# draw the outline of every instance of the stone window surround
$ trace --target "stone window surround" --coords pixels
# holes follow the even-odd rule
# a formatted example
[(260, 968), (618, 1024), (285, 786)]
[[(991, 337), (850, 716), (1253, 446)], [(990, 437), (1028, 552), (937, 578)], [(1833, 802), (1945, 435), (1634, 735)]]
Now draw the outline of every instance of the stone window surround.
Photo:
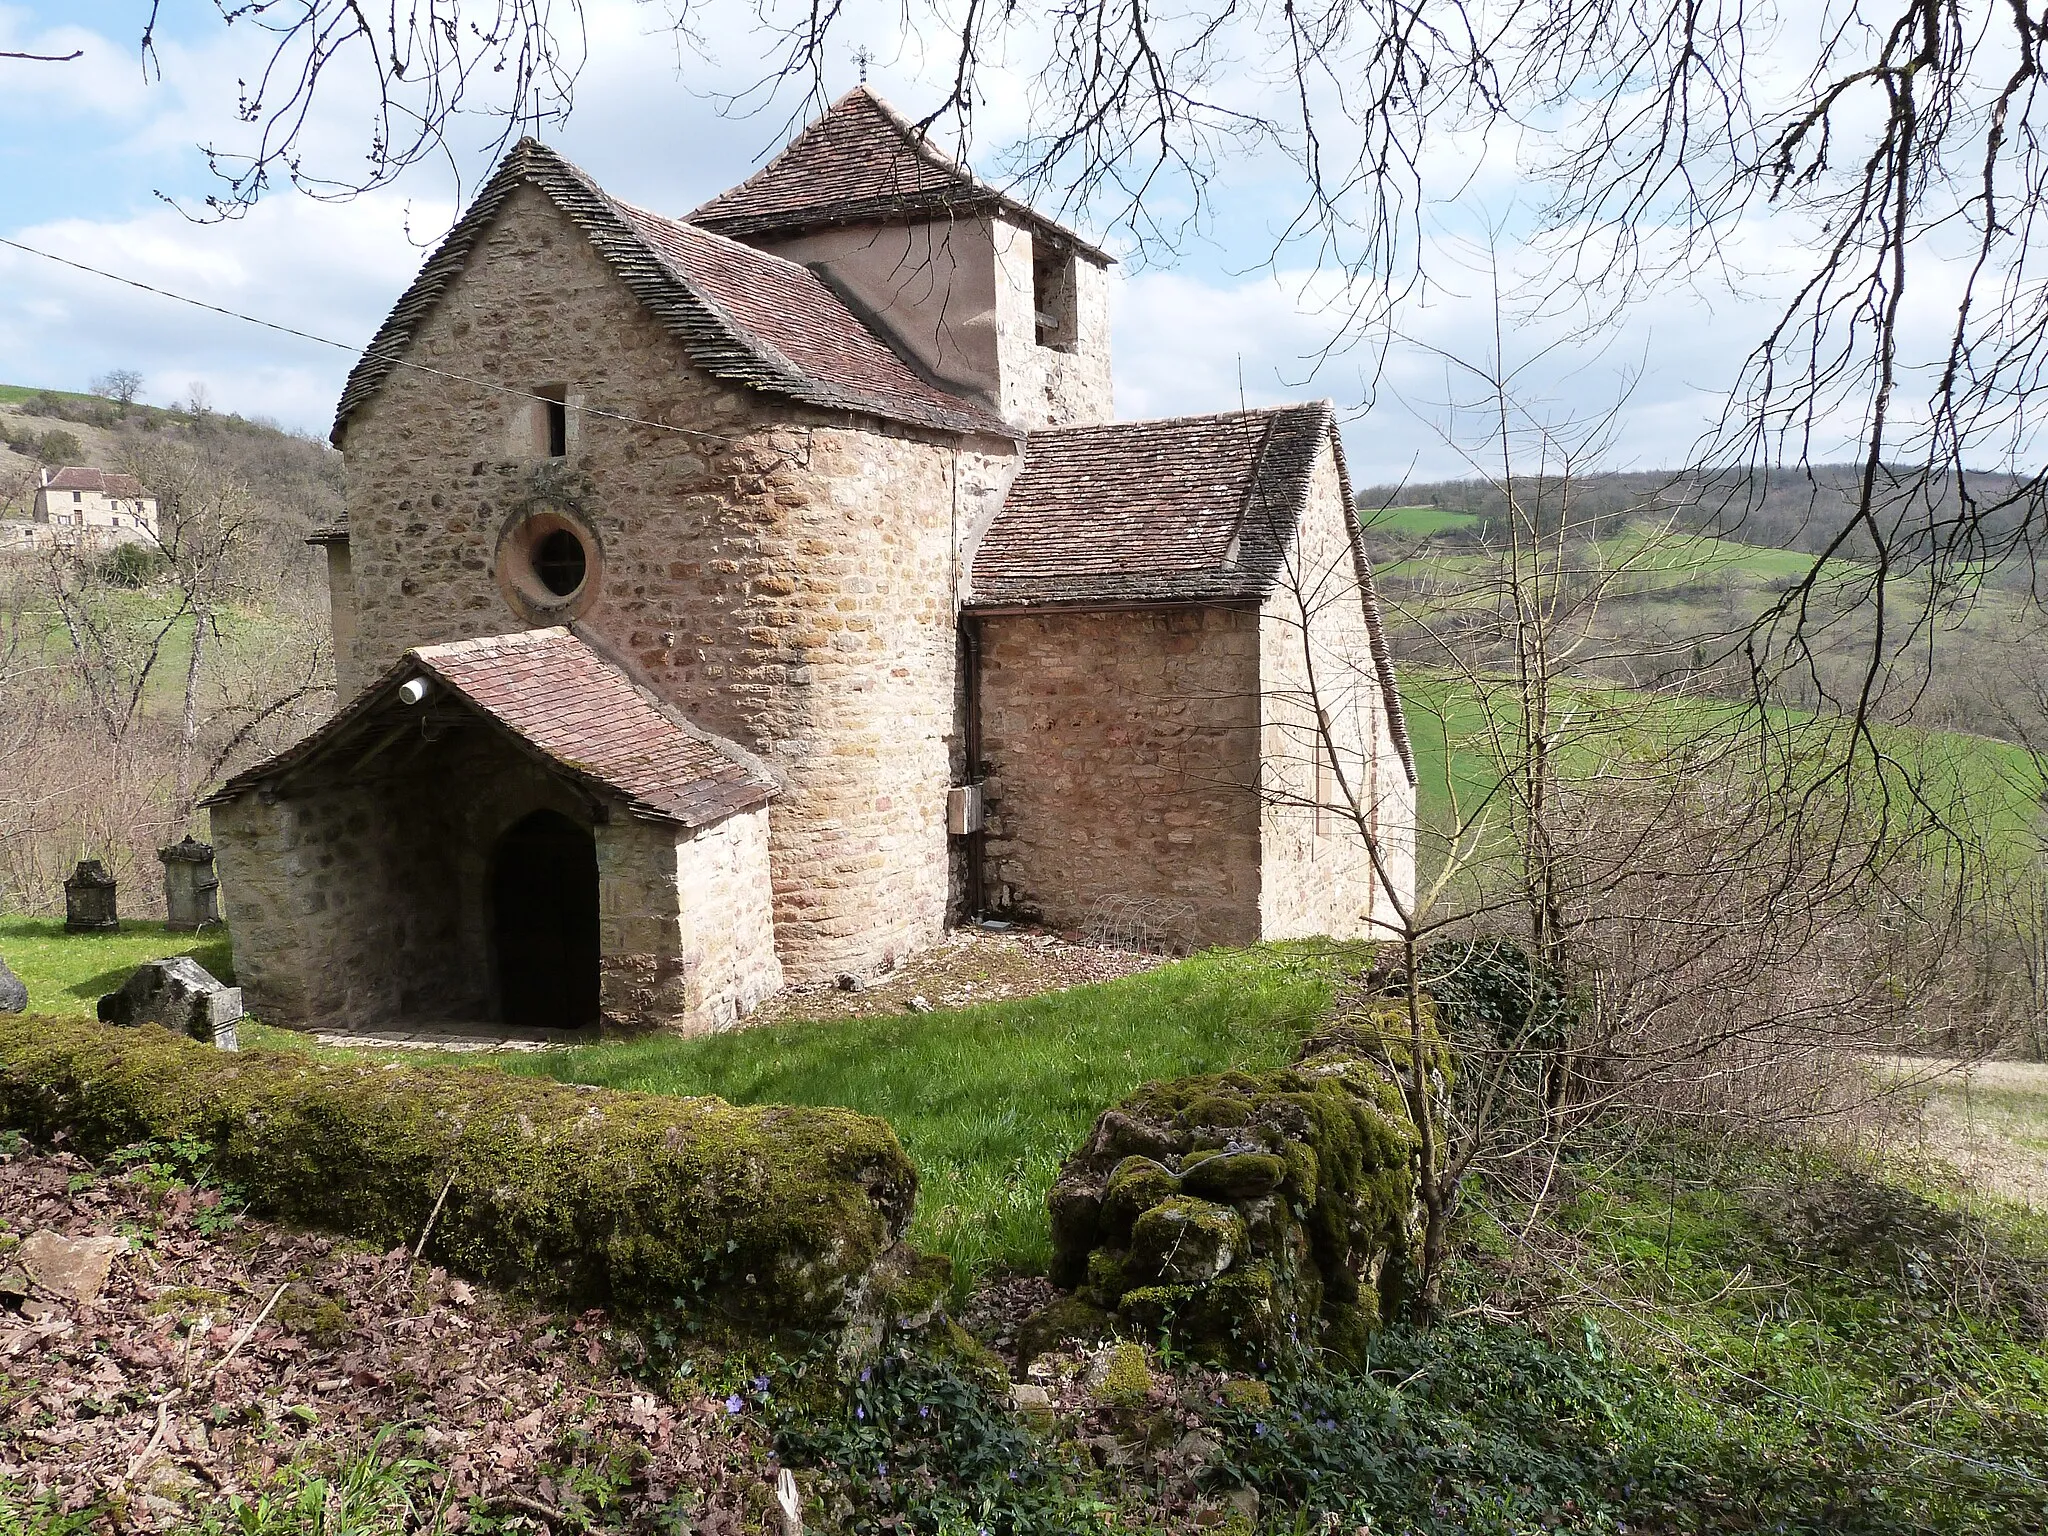
[[(603, 586), (604, 564), (603, 546), (594, 529), (577, 515), (559, 508), (547, 507), (513, 514), (500, 532), (492, 564), (497, 587), (513, 611), (539, 628), (561, 624), (581, 616), (594, 604)], [(544, 584), (535, 567), (535, 556), (544, 540), (559, 531), (568, 531), (581, 544), (586, 562), (582, 583), (567, 595), (557, 595)]]

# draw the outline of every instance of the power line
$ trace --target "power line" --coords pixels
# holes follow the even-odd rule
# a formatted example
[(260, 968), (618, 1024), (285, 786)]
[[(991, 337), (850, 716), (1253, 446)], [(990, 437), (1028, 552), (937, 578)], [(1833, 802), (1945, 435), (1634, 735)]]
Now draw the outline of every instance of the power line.
[[(0, 237), (0, 245), (157, 296), (285, 335), (355, 355), (372, 356), (368, 350), (279, 323), (223, 307), (30, 246), (9, 238)], [(561, 405), (559, 400), (515, 387), (439, 369), (390, 354), (377, 354), (381, 362), (451, 381), (460, 382), (517, 398)], [(737, 441), (730, 436), (653, 421), (588, 406), (576, 406), (581, 415), (726, 443)]]

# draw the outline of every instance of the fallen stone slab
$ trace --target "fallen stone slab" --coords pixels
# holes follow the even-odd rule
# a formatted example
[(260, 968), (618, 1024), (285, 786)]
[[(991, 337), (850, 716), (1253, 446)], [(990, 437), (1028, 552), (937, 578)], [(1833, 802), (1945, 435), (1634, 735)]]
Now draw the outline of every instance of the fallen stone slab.
[(25, 1238), (15, 1256), (31, 1282), (48, 1293), (83, 1306), (96, 1300), (106, 1284), (114, 1258), (127, 1249), (127, 1238), (115, 1234), (73, 1238), (48, 1230), (40, 1230)]
[(192, 958), (182, 956), (143, 962), (118, 992), (103, 995), (98, 1002), (99, 1020), (123, 1028), (154, 1024), (227, 1051), (238, 1050), (237, 1023), (243, 1015), (242, 989), (224, 986)]
[(26, 1012), (28, 1001), (27, 987), (6, 964), (4, 957), (0, 957), (0, 1014), (20, 1014)]

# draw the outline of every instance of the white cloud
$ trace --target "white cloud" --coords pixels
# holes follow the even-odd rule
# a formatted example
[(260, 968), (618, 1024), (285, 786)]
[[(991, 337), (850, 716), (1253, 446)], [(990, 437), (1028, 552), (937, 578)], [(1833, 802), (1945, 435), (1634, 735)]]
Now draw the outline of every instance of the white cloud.
[[(239, 222), (198, 225), (165, 208), (115, 222), (65, 218), (14, 233), (23, 244), (219, 306), (361, 348), (424, 257), (405, 235), (406, 204), (393, 194), (376, 194), (342, 206), (289, 198), (266, 201)], [(145, 376), (146, 399), (161, 403), (182, 399), (193, 381), (204, 384), (216, 408), (323, 431), (354, 353), (315, 345), (0, 247), (0, 355), (20, 360), (21, 381), (77, 390), (111, 367), (133, 367)], [(445, 209), (426, 209), (428, 222), (445, 224)]]

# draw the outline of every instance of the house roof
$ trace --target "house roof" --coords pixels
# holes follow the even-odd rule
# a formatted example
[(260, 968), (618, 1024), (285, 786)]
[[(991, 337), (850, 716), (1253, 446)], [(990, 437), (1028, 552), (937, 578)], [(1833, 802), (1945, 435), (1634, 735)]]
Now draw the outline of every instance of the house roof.
[(1019, 435), (987, 409), (932, 384), (859, 320), (818, 276), (800, 265), (611, 198), (585, 173), (535, 139), (516, 144), (383, 323), (349, 377), (337, 409), (331, 440), (341, 445), (350, 416), (400, 366), (412, 338), (463, 268), (478, 239), (517, 187), (531, 185), (544, 194), (579, 228), (650, 313), (679, 341), (691, 362), (718, 378), (810, 405), (950, 431)]
[(86, 467), (66, 466), (54, 472), (43, 489), (93, 491), (109, 497), (132, 499), (146, 497), (147, 493), (139, 480), (131, 475)]
[(767, 803), (777, 786), (736, 747), (695, 729), (666, 709), (572, 631), (557, 627), (416, 648), (325, 724), (289, 750), (226, 781), (207, 803), (233, 797), (327, 758), (341, 758), (349, 743), (359, 743), (393, 713), (418, 707), (401, 702), (398, 691), (411, 679), (425, 675), (564, 775), (622, 799), (636, 815), (697, 828)]
[(1280, 582), (1308, 500), (1315, 463), (1326, 442), (1335, 456), (1354, 569), (1393, 739), (1413, 780), (1414, 767), (1371, 569), (1356, 517), (1332, 404), (1325, 402), (1212, 415), (1053, 429), (1032, 433), (1025, 443), (1024, 463), (972, 560), (969, 608), (986, 613), (1164, 603), (1263, 601)]
[(1076, 233), (976, 178), (880, 98), (861, 85), (839, 99), (753, 177), (701, 205), (690, 217), (692, 223), (741, 239), (796, 234), (819, 228), (862, 223), (945, 220), (997, 208), (1104, 265), (1114, 258)]

